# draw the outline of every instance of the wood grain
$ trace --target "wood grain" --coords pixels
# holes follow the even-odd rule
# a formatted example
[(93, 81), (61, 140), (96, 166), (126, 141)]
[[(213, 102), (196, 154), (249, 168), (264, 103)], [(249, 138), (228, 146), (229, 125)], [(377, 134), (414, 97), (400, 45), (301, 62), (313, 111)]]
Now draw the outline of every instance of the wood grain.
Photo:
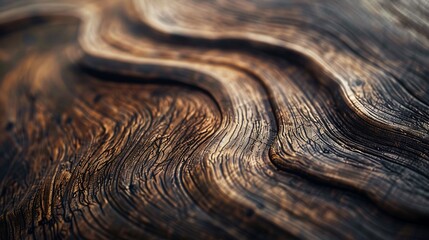
[(429, 6), (426, 0), (403, 1), (241, 0), (232, 1), (186, 0), (144, 0), (112, 1), (84, 1), (2, 2), (0, 8), (0, 239), (42, 238), (128, 239), (132, 238), (237, 239), (297, 238), (308, 239), (427, 239), (429, 235)]

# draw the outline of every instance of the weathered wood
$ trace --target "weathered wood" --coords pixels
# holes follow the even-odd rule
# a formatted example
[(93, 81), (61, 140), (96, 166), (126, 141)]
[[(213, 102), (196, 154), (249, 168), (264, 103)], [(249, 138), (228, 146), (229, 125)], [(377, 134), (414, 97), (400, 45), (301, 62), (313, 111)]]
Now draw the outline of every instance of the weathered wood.
[(126, 239), (133, 238), (226, 238), (381, 239), (392, 238), (427, 239), (429, 235), (429, 30), (429, 8), (426, 0), (327, 1), (267, 0), (261, 1), (135, 0), (125, 1), (3, 3), (0, 8), (0, 233), (1, 239), (50, 238)]

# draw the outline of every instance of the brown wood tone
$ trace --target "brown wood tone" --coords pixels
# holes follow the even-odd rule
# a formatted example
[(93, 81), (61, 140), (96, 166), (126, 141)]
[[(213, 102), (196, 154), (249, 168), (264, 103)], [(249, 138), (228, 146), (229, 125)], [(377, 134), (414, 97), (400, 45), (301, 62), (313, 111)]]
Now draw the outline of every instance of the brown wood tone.
[(205, 0), (51, 1), (1, 1), (0, 9), (0, 239), (31, 239), (76, 238), (95, 239), (174, 238), (197, 239), (429, 239), (429, 5), (427, 0)]

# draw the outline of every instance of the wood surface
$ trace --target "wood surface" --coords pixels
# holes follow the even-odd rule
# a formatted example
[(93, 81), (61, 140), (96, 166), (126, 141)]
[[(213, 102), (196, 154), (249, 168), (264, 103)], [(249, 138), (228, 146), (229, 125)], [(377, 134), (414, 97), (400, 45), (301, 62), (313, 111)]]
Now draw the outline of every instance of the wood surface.
[(425, 0), (233, 0), (33, 1), (8, 1), (0, 3), (0, 239), (147, 239), (170, 238), (203, 239), (429, 239), (429, 2)]

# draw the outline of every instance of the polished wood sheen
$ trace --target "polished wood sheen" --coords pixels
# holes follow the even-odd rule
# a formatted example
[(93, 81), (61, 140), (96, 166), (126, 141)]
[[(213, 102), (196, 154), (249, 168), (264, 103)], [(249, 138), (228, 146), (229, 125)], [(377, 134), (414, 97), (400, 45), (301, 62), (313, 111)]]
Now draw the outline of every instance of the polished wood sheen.
[(429, 5), (427, 0), (245, 0), (187, 0), (71, 1), (7, 1), (0, 2), (0, 239), (49, 239), (58, 238), (113, 239), (148, 238), (225, 239), (429, 239)]

